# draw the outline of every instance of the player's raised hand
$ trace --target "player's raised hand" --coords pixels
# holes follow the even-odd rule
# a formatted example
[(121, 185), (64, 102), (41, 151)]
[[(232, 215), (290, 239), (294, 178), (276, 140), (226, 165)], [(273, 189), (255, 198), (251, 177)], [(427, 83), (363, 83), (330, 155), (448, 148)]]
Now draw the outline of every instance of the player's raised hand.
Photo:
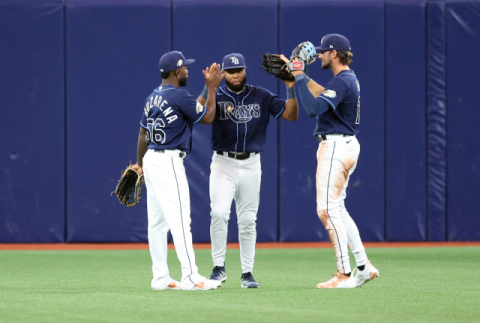
[(208, 87), (212, 87), (216, 88), (218, 87), (225, 76), (225, 73), (221, 70), (220, 69), (220, 65), (216, 63), (213, 63), (210, 68), (208, 67), (204, 70), (203, 71), (204, 76), (206, 85)]
[[(287, 87), (292, 88), (295, 86), (296, 82), (295, 80), (291, 81), (283, 79), (282, 80), (286, 85)], [(286, 63), (284, 64), (289, 64), (290, 62), (291, 61), (282, 54), (279, 55), (279, 57)], [(285, 69), (288, 70), (287, 66), (285, 66)]]
[(290, 60), (286, 58), (283, 54), (280, 54), (279, 56), (286, 64), (290, 63)]

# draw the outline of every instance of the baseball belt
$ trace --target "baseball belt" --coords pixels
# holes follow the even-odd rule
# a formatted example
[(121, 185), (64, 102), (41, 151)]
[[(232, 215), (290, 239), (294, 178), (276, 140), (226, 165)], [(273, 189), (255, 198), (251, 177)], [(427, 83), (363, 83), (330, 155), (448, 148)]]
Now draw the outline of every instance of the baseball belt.
[(232, 151), (226, 152), (220, 151), (216, 151), (217, 154), (222, 155), (226, 157), (228, 157), (239, 160), (244, 160), (254, 156), (255, 155), (259, 153), (260, 152), (236, 152)]
[(332, 139), (334, 137), (340, 137), (338, 136), (345, 137), (355, 136), (351, 134), (323, 134), (321, 135), (317, 135), (315, 136), (318, 143), (322, 142), (323, 140), (327, 140), (328, 138)]
[(183, 159), (185, 159), (186, 155), (186, 152), (178, 150), (179, 149), (171, 150), (154, 149), (155, 152), (173, 156), (177, 157), (177, 156)]

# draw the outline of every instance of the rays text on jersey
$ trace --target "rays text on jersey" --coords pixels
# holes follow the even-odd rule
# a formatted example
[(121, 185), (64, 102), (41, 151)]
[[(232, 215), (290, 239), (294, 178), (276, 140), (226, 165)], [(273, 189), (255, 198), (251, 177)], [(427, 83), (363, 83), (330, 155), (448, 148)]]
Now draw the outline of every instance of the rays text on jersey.
[(260, 104), (239, 105), (235, 106), (232, 102), (218, 102), (220, 109), (220, 113), (219, 120), (227, 120), (229, 119), (237, 123), (245, 123), (249, 121), (253, 118), (257, 118), (260, 117)]

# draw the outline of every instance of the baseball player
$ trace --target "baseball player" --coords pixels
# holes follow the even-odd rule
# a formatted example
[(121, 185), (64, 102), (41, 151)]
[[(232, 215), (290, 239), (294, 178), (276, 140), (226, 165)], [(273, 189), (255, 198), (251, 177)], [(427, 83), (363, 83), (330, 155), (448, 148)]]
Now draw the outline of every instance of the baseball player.
[[(315, 48), (321, 61), (323, 69), (330, 69), (335, 77), (324, 87), (309, 79), (303, 72), (304, 66), (298, 58), (293, 58), (289, 68), (295, 77), (299, 95), (307, 114), (317, 120), (314, 135), (319, 143), (317, 154), (317, 160), (318, 164), (316, 177), (317, 201), (317, 212), (319, 217), (329, 234), (335, 253), (337, 261), (337, 272), (332, 279), (326, 282), (317, 284), (317, 288), (354, 288), (362, 285), (378, 276), (379, 272), (368, 260), (356, 225), (345, 208), (344, 201), (349, 178), (355, 169), (360, 151), (360, 146), (356, 136), (358, 132), (360, 120), (360, 86), (356, 76), (349, 66), (352, 61), (352, 54), (349, 40), (344, 36), (337, 34), (327, 34), (322, 38), (321, 45)], [(358, 271), (355, 277), (351, 270), (348, 252), (349, 245), (356, 261)]]
[[(201, 290), (216, 289), (221, 283), (207, 279), (199, 275), (192, 243), (189, 188), (183, 161), (190, 152), (192, 144), (192, 129), (194, 123), (211, 124), (215, 114), (215, 91), (224, 76), (220, 71), (220, 66), (215, 63), (203, 72), (210, 99), (203, 105), (195, 101), (193, 96), (179, 87), (186, 86), (188, 75), (187, 65), (193, 63), (194, 59), (186, 59), (181, 52), (173, 51), (163, 55), (159, 61), (162, 83), (147, 98), (140, 124), (137, 153), (137, 163), (133, 166), (140, 174), (144, 173), (147, 190), (148, 228), (149, 247), (153, 265), (152, 267), (153, 275), (151, 286), (153, 290), (177, 289), (190, 290)], [(181, 283), (172, 279), (169, 274), (167, 263), (167, 232), (171, 231), (177, 255), (181, 264), (182, 276)]]
[[(212, 157), (210, 181), (211, 215), (211, 225), (210, 229), (212, 248), (212, 258), (214, 267), (210, 279), (224, 282), (227, 278), (225, 266), (225, 259), (228, 223), (232, 201), (235, 200), (238, 223), (241, 265), (242, 269), (241, 288), (257, 288), (261, 285), (252, 276), (254, 261), (256, 237), (256, 218), (260, 200), (259, 198), (261, 178), (260, 152), (262, 152), (265, 143), (267, 126), (271, 115), (276, 118), (281, 118), (291, 121), (298, 119), (298, 107), (294, 89), (295, 81), (285, 81), (287, 88), (287, 100), (281, 100), (274, 94), (263, 88), (247, 84), (246, 69), (244, 56), (238, 53), (232, 53), (223, 58), (223, 70), (226, 74), (225, 79), (226, 86), (219, 87), (216, 92), (216, 113), (212, 127), (212, 147), (214, 151)], [(202, 104), (211, 99), (210, 92), (205, 88), (197, 100)]]

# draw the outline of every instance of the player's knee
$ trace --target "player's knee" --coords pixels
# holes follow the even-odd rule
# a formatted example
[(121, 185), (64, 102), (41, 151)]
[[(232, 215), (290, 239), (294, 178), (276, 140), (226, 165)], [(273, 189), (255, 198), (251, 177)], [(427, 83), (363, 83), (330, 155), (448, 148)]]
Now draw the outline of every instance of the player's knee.
[(320, 220), (324, 226), (327, 230), (330, 228), (331, 221), (330, 220), (329, 214), (327, 209), (321, 207), (317, 207), (317, 214)]
[(248, 235), (252, 234), (256, 234), (256, 218), (255, 216), (247, 217), (243, 216), (242, 218), (238, 220), (238, 225), (239, 233), (248, 234)]
[(218, 207), (212, 207), (211, 213), (210, 213), (212, 220), (212, 222), (228, 222), (230, 215), (230, 208), (228, 207), (216, 206)]

